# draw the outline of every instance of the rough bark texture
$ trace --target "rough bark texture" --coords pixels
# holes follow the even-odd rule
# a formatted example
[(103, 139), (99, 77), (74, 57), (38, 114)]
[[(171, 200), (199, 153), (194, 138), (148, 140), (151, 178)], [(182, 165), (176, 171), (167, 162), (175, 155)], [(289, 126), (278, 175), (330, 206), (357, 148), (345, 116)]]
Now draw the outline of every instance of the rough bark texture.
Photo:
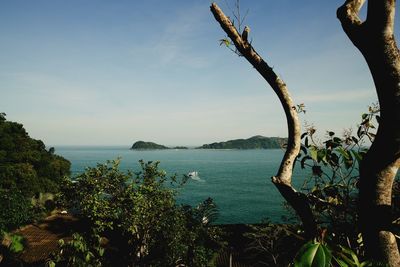
[(367, 19), (363, 22), (358, 18), (358, 13), (365, 0), (349, 0), (337, 10), (337, 15), (348, 37), (364, 56), (371, 72), (376, 89), (381, 110), (379, 127), (375, 140), (360, 166), (359, 215), (360, 226), (367, 251), (367, 256), (373, 259), (387, 262), (391, 266), (400, 266), (400, 257), (395, 236), (390, 231), (393, 219), (391, 211), (392, 199), (392, 185), (400, 164), (400, 54), (393, 34), (394, 28), (395, 0), (368, 0)]
[(270, 85), (277, 95), (283, 107), (286, 116), (288, 129), (288, 142), (286, 151), (283, 158), (278, 172), (276, 176), (272, 177), (272, 181), (285, 199), (294, 209), (301, 220), (308, 237), (314, 237), (317, 232), (317, 226), (305, 195), (295, 190), (291, 184), (291, 180), (294, 163), (300, 150), (301, 142), (301, 129), (295, 105), (291, 98), (285, 83), (280, 79), (269, 65), (264, 61), (247, 40), (241, 36), (232, 22), (214, 2), (210, 8), (215, 18), (220, 24), (222, 28), (234, 44), (237, 49)]

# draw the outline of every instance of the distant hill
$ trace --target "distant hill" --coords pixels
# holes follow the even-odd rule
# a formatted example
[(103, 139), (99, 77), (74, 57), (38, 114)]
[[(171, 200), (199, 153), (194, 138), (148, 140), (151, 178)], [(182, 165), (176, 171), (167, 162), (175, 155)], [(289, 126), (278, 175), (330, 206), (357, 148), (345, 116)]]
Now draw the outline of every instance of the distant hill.
[(132, 145), (131, 149), (136, 150), (152, 150), (165, 149), (169, 149), (168, 147), (158, 144), (157, 144), (153, 142), (137, 141)]
[(273, 149), (280, 148), (287, 143), (287, 138), (273, 137), (266, 137), (258, 135), (247, 139), (239, 139), (231, 140), (223, 142), (217, 142), (209, 144), (205, 144), (197, 149)]

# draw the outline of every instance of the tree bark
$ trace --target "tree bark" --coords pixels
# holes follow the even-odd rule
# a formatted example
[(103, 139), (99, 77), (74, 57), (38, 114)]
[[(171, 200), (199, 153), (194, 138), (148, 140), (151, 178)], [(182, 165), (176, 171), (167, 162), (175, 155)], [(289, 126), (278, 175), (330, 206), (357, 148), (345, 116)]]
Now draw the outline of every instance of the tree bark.
[(375, 85), (380, 107), (380, 121), (378, 130), (374, 141), (365, 157), (362, 161), (360, 167), (359, 212), (359, 223), (368, 257), (375, 260), (387, 262), (391, 266), (400, 266), (400, 256), (395, 236), (390, 230), (393, 219), (391, 211), (393, 182), (400, 166), (400, 54), (393, 34), (394, 28), (395, 0), (368, 0), (367, 19), (363, 23), (357, 15), (365, 0), (349, 0), (337, 10), (337, 15), (347, 36), (360, 51), (368, 64)]
[(210, 8), (215, 18), (228, 36), (232, 41), (237, 49), (270, 85), (277, 95), (281, 103), (285, 113), (287, 121), (288, 133), (288, 142), (286, 151), (280, 165), (277, 175), (271, 178), (274, 184), (285, 199), (297, 213), (301, 220), (307, 237), (311, 238), (316, 236), (317, 232), (317, 226), (306, 196), (293, 188), (291, 181), (294, 163), (300, 151), (301, 143), (301, 129), (295, 104), (293, 102), (285, 83), (279, 78), (273, 70), (261, 57), (254, 49), (247, 39), (241, 36), (232, 22), (222, 11), (217, 4), (213, 3)]

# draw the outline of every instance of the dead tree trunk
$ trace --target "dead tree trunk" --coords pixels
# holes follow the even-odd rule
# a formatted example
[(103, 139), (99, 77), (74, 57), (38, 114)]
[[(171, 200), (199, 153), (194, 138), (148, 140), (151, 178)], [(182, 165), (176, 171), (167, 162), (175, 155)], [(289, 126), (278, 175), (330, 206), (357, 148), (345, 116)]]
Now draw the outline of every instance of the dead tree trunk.
[(379, 127), (374, 141), (362, 162), (360, 168), (359, 211), (359, 223), (367, 251), (367, 256), (372, 259), (387, 262), (391, 266), (400, 266), (400, 257), (395, 236), (390, 230), (393, 219), (391, 211), (392, 199), (392, 185), (400, 164), (400, 55), (394, 36), (395, 0), (368, 0), (368, 6), (367, 17), (365, 21), (361, 21), (357, 14), (366, 0), (348, 0), (337, 10), (337, 15), (348, 37), (364, 56), (371, 72), (377, 92), (381, 112)]
[(293, 167), (300, 150), (301, 142), (301, 129), (295, 105), (291, 98), (285, 83), (280, 79), (269, 65), (264, 61), (247, 40), (248, 29), (247, 26), (241, 36), (232, 22), (214, 2), (210, 8), (215, 18), (228, 36), (232, 41), (240, 54), (246, 58), (249, 62), (270, 85), (277, 95), (283, 107), (287, 119), (288, 135), (288, 142), (286, 151), (283, 158), (278, 172), (276, 176), (272, 177), (272, 181), (285, 199), (293, 208), (302, 221), (307, 237), (311, 238), (316, 236), (317, 232), (317, 225), (308, 203), (307, 197), (293, 188), (291, 182)]

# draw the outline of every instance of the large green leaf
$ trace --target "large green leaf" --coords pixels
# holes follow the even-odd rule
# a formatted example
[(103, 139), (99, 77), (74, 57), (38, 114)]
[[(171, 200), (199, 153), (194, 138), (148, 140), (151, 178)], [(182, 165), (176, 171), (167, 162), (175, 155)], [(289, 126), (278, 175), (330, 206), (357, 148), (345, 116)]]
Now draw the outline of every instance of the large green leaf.
[(332, 258), (330, 250), (324, 245), (318, 242), (310, 241), (301, 247), (295, 258), (294, 263), (294, 267), (329, 267)]

